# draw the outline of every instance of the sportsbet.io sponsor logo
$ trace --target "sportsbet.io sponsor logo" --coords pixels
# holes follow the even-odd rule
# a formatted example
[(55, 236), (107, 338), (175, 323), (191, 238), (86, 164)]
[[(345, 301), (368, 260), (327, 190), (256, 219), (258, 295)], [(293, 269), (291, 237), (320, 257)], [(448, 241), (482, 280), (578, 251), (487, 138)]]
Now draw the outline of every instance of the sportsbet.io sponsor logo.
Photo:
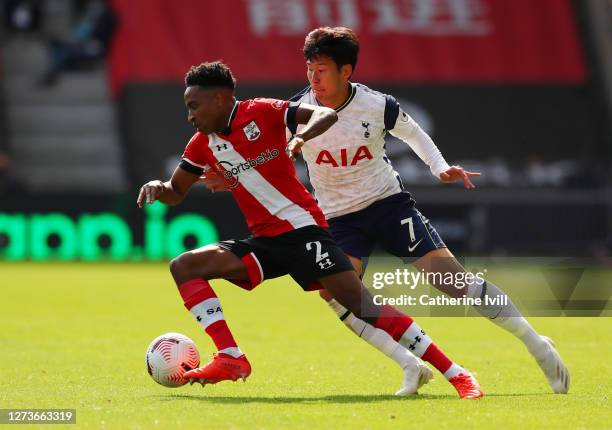
[(280, 153), (278, 149), (268, 149), (255, 158), (248, 158), (239, 164), (235, 165), (227, 161), (220, 161), (217, 165), (226, 180), (227, 180), (231, 189), (237, 186), (239, 182), (239, 176), (240, 174), (258, 166), (260, 166), (279, 156)]
[[(71, 261), (77, 260), (86, 261), (135, 261), (144, 260), (157, 261), (175, 257), (189, 248), (199, 247), (218, 241), (218, 232), (214, 223), (206, 217), (195, 213), (185, 213), (166, 220), (168, 207), (158, 202), (145, 207), (144, 231), (136, 232), (127, 220), (115, 213), (105, 212), (94, 214), (84, 213), (75, 218), (63, 213), (55, 212), (43, 214), (7, 213), (0, 212), (0, 260), (17, 261), (23, 260), (44, 261), (50, 260)], [(188, 247), (184, 241), (189, 237), (195, 239), (196, 245)], [(143, 238), (136, 242), (135, 235)]]

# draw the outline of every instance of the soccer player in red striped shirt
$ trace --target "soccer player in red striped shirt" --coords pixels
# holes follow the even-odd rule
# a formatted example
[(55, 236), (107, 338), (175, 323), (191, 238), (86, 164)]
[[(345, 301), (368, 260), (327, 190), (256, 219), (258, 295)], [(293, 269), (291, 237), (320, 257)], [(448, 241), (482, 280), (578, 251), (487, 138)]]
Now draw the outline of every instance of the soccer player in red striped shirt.
[[(234, 98), (235, 81), (228, 67), (219, 61), (192, 67), (187, 74), (184, 99), (188, 112), (188, 121), (198, 130), (187, 145), (182, 160), (169, 181), (152, 180), (141, 187), (137, 202), (139, 207), (158, 200), (170, 205), (181, 203), (190, 188), (206, 171), (213, 170), (226, 179), (253, 235), (247, 239), (223, 241), (181, 254), (171, 262), (171, 272), (186, 307), (211, 337), (218, 350), (206, 366), (185, 372), (185, 378), (204, 384), (249, 377), (251, 370), (250, 363), (238, 346), (225, 320), (220, 302), (210, 284), (209, 280), (222, 278), (250, 290), (263, 281), (288, 274), (305, 290), (324, 288), (343, 306), (359, 318), (384, 331), (401, 344), (408, 346), (417, 342), (427, 346), (422, 358), (444, 373), (450, 371), (458, 375), (453, 384), (462, 398), (477, 398), (484, 395), (476, 380), (469, 372), (450, 360), (411, 318), (392, 307), (375, 305), (372, 296), (362, 284), (350, 261), (332, 239), (324, 216), (313, 197), (297, 178), (286, 140), (286, 128), (294, 129), (297, 124), (305, 125), (289, 144), (295, 146), (322, 134), (338, 120), (336, 112), (329, 108), (269, 99), (238, 101)], [(415, 360), (413, 391), (431, 378), (431, 369)]]

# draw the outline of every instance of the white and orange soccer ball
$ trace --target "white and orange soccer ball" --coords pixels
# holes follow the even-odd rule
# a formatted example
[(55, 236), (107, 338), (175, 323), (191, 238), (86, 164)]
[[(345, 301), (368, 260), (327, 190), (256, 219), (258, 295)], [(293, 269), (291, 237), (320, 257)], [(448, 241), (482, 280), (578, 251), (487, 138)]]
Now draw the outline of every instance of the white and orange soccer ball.
[(199, 352), (194, 343), (190, 338), (181, 334), (171, 332), (159, 336), (152, 341), (146, 352), (146, 359), (147, 371), (156, 382), (167, 387), (178, 387), (183, 385), (187, 382), (182, 378), (185, 372), (199, 366), (200, 360)]

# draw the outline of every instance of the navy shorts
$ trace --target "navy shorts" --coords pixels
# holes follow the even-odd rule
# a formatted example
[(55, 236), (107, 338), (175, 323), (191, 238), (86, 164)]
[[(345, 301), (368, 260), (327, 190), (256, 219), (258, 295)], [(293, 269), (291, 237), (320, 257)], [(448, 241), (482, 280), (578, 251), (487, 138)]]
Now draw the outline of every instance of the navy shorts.
[(350, 261), (342, 250), (334, 241), (329, 231), (318, 226), (307, 226), (275, 236), (253, 236), (245, 239), (220, 241), (216, 245), (231, 252), (243, 260), (249, 276), (249, 282), (228, 280), (243, 288), (249, 290), (253, 289), (265, 279), (272, 279), (288, 274), (306, 291), (322, 289), (317, 280), (327, 276), (343, 272), (355, 270)]
[(354, 257), (363, 258), (369, 257), (376, 244), (380, 245), (385, 251), (406, 261), (416, 259), (423, 256), (433, 250), (447, 247), (427, 218), (422, 215), (415, 206), (415, 202), (408, 193), (398, 193), (378, 201), (363, 209), (352, 213), (328, 219), (329, 226), (334, 239), (344, 252)]

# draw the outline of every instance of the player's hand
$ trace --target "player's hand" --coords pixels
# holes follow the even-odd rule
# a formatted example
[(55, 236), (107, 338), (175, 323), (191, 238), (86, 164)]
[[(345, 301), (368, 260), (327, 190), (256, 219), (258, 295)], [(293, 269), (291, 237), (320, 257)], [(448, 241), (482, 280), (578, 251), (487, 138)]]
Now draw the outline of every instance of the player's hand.
[(462, 167), (458, 166), (453, 166), (448, 169), (440, 174), (440, 180), (445, 183), (453, 183), (462, 180), (466, 189), (474, 189), (475, 185), (471, 182), (470, 178), (480, 176), (482, 173), (475, 172), (471, 172), (465, 171)]
[(295, 159), (301, 152), (301, 147), (305, 144), (304, 140), (301, 137), (295, 136), (290, 139), (287, 145), (286, 152), (288, 156), (291, 160), (295, 160)]
[(162, 181), (158, 180), (154, 180), (147, 183), (141, 187), (138, 197), (137, 202), (138, 207), (141, 208), (144, 206), (144, 203), (150, 204), (157, 200), (164, 190), (164, 186)]
[(228, 191), (230, 188), (226, 180), (217, 172), (212, 169), (201, 176), (198, 182), (204, 183), (205, 186), (212, 192)]

